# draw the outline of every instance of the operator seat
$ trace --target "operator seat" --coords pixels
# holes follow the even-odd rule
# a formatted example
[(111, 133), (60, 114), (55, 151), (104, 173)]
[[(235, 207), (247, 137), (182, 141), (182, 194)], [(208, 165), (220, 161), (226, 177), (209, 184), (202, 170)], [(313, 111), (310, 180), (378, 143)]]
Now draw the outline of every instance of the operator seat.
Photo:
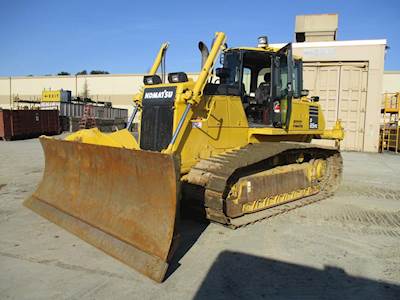
[(271, 78), (270, 73), (266, 73), (264, 76), (264, 82), (262, 82), (256, 90), (255, 95), (255, 99), (257, 104), (262, 105), (268, 103), (269, 103), (270, 92), (271, 82)]
[(258, 108), (256, 109), (258, 110), (263, 124), (268, 125), (272, 125), (272, 109), (270, 93), (271, 91), (271, 77), (270, 73), (266, 73), (264, 76), (264, 82), (262, 82), (256, 90), (255, 95), (255, 101)]

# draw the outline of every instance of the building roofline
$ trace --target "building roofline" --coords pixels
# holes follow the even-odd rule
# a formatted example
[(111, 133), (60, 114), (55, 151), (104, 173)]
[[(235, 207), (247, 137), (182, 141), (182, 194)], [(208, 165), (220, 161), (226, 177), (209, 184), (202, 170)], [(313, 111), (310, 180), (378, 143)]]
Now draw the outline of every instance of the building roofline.
[[(347, 46), (351, 46), (372, 45), (386, 45), (388, 40), (384, 39), (375, 39), (373, 40), (360, 40), (338, 41), (331, 41), (311, 42), (293, 43), (293, 48), (303, 48), (324, 47), (328, 47)], [(279, 43), (277, 44), (272, 44), (269, 46), (276, 47), (282, 47), (286, 45), (286, 43)]]
[(384, 74), (400, 74), (400, 70), (386, 70), (385, 69)]
[[(98, 74), (76, 75), (51, 75), (47, 76), (43, 75), (23, 76), (0, 76), (0, 79), (30, 79), (55, 78), (60, 79), (67, 78), (69, 79), (77, 77), (78, 79), (83, 78), (104, 77), (142, 77), (148, 74), (144, 73), (121, 73), (119, 74)], [(190, 76), (197, 75), (200, 73), (198, 72), (187, 72), (189, 73), (185, 73)]]

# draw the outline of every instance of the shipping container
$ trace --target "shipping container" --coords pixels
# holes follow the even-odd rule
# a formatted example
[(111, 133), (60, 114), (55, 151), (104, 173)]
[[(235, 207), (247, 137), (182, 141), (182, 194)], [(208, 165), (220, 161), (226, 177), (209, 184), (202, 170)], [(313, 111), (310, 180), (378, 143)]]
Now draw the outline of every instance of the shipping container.
[(49, 135), (60, 134), (59, 111), (57, 110), (0, 110), (0, 139), (7, 140), (30, 138), (37, 137), (44, 134)]

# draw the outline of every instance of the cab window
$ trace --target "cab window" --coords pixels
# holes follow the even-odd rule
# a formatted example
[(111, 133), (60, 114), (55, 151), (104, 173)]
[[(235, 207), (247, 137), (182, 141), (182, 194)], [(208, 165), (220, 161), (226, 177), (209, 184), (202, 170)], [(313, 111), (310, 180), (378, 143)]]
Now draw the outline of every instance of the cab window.
[(232, 85), (237, 84), (239, 83), (240, 71), (240, 66), (241, 66), (239, 53), (235, 52), (229, 52), (231, 53), (227, 53), (224, 55), (224, 59), (223, 66), (228, 70), (229, 74), (227, 79), (226, 77), (226, 84), (230, 84)]
[(294, 95), (297, 99), (298, 98), (301, 96), (302, 84), (301, 86), (302, 78), (302, 64), (300, 60), (295, 60), (294, 64), (293, 73), (293, 89)]
[(288, 82), (288, 72), (287, 57), (285, 56), (280, 56), (279, 64), (280, 72), (278, 80), (279, 80), (277, 87), (278, 91), (277, 90), (277, 95), (279, 95), (281, 99), (282, 98), (286, 97), (288, 94), (287, 86)]
[(243, 70), (243, 76), (242, 81), (244, 89), (244, 92), (247, 96), (250, 92), (251, 86), (251, 70), (250, 68), (244, 67)]

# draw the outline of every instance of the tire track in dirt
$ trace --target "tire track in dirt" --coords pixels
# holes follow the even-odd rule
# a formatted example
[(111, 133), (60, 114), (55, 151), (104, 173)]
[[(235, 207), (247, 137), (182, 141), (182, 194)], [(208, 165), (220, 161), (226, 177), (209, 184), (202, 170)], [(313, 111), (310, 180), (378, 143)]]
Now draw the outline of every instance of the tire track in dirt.
[(400, 200), (400, 190), (389, 189), (363, 185), (341, 185), (337, 192), (338, 195), (345, 196), (376, 198), (382, 198), (390, 200)]
[(347, 207), (343, 209), (343, 212), (333, 215), (327, 217), (326, 219), (329, 221), (335, 221), (340, 223), (346, 226), (352, 231), (360, 231), (368, 234), (383, 235), (396, 238), (400, 237), (400, 211), (388, 211), (360, 210), (353, 208)]
[[(361, 232), (366, 234), (381, 235), (396, 238), (400, 237), (400, 208), (395, 211), (387, 211), (376, 209), (363, 209), (349, 205), (343, 207), (333, 215), (329, 215), (324, 219), (331, 221), (338, 222), (345, 226), (349, 231), (356, 232)], [(383, 199), (388, 200), (400, 200), (400, 190), (377, 187), (373, 185), (357, 184), (348, 185), (344, 184), (340, 186), (337, 192), (337, 196), (345, 196), (355, 198), (367, 198), (377, 200)]]
[(41, 264), (49, 266), (53, 266), (64, 269), (74, 271), (83, 272), (92, 275), (100, 275), (108, 277), (113, 278), (128, 280), (133, 280), (132, 278), (122, 275), (103, 270), (93, 269), (88, 268), (76, 265), (64, 263), (55, 259), (43, 259), (28, 257), (22, 255), (11, 253), (4, 252), (0, 251), (0, 256), (8, 257), (10, 258), (27, 261), (29, 262)]

